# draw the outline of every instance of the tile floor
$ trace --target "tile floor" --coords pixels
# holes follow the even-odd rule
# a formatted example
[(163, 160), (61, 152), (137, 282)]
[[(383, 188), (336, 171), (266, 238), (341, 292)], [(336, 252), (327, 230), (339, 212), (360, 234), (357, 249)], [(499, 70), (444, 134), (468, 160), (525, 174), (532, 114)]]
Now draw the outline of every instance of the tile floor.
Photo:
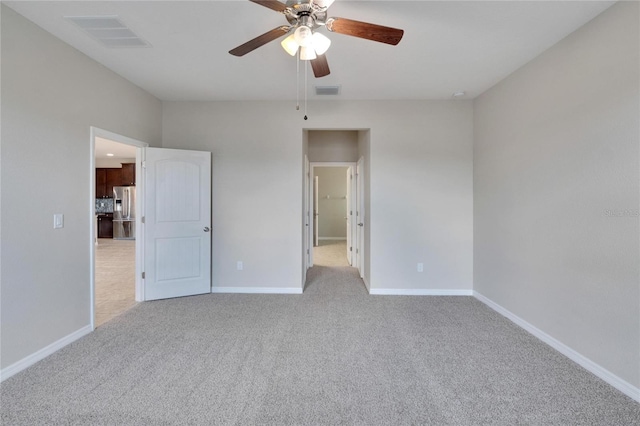
[(127, 240), (99, 239), (95, 254), (95, 326), (97, 327), (101, 325), (135, 305), (135, 241)]

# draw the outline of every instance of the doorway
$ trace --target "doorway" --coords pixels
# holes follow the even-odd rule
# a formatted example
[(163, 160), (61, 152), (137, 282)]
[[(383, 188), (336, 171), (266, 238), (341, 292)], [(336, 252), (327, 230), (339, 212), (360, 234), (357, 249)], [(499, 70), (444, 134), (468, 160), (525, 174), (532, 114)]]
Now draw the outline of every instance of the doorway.
[[(303, 131), (302, 143), (303, 147), (303, 191), (302, 228), (303, 232), (302, 245), (302, 274), (303, 292), (314, 281), (322, 280), (318, 268), (332, 275), (337, 274), (343, 278), (354, 273), (359, 283), (364, 282), (364, 288), (369, 292), (369, 263), (366, 258), (370, 253), (370, 232), (365, 213), (369, 210), (370, 178), (369, 168), (370, 144), (370, 129), (342, 130), (314, 130), (308, 129)], [(348, 167), (351, 183), (336, 193), (323, 193), (322, 183), (318, 182), (318, 191), (316, 188), (315, 169), (322, 167)], [(349, 227), (345, 234), (335, 235), (322, 232), (323, 204), (337, 204), (341, 200), (349, 205), (342, 215), (344, 228)], [(318, 259), (325, 247), (333, 252), (340, 262), (350, 266), (322, 266), (317, 263)], [(321, 263), (330, 263), (320, 260)]]
[(312, 254), (313, 264), (323, 266), (353, 266), (354, 241), (355, 215), (355, 163), (343, 162), (325, 163), (311, 163), (311, 174), (313, 178), (312, 203), (311, 209), (314, 219), (312, 225), (313, 239)]
[(363, 235), (365, 196), (362, 175), (364, 161), (362, 157), (357, 163), (345, 162), (322, 162), (310, 163), (308, 176), (305, 180), (309, 187), (305, 193), (308, 215), (308, 235), (305, 239), (308, 243), (309, 269), (305, 277), (303, 292), (341, 294), (355, 292), (368, 292), (369, 288), (363, 275), (364, 253), (364, 240)]
[[(140, 217), (134, 213), (140, 211), (143, 183), (135, 180), (135, 176), (141, 176), (141, 152), (148, 144), (102, 129), (90, 127), (90, 212), (91, 218), (90, 245), (91, 279), (90, 285), (91, 303), (90, 311), (92, 329), (105, 323), (141, 301), (140, 275), (142, 256)], [(113, 196), (122, 192), (124, 195)]]

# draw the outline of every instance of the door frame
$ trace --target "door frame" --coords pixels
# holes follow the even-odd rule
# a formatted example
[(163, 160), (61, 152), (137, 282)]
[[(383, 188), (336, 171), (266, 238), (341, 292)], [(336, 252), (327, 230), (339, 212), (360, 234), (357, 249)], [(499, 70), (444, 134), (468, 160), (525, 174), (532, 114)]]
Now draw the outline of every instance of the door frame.
[(144, 214), (143, 207), (144, 183), (142, 167), (144, 152), (143, 148), (148, 147), (148, 143), (90, 125), (90, 138), (89, 145), (90, 149), (89, 186), (89, 221), (90, 227), (89, 231), (90, 275), (90, 322), (91, 330), (95, 330), (95, 240), (97, 236), (95, 226), (95, 171), (96, 167), (95, 154), (95, 138), (97, 137), (136, 147), (136, 209), (138, 213), (136, 217), (135, 264), (136, 273), (135, 286), (135, 301), (144, 301), (144, 288), (142, 276), (144, 261), (144, 230), (140, 220)]
[(317, 176), (313, 176), (313, 192), (312, 190), (313, 198), (313, 206), (312, 204), (313, 212), (313, 221), (312, 225), (313, 236), (312, 247), (315, 247), (319, 245), (319, 190), (319, 179)]
[[(365, 227), (368, 226), (365, 205), (365, 183), (364, 174), (366, 173), (365, 169), (365, 162), (364, 157), (360, 157), (356, 164), (354, 173), (355, 175), (356, 197), (356, 215), (355, 220), (357, 227), (355, 230), (356, 245), (358, 248), (355, 254), (355, 263), (360, 276), (363, 280), (365, 279), (364, 274), (365, 262), (366, 260), (364, 251), (365, 241)], [(366, 280), (365, 281), (365, 284), (369, 290)], [(361, 226), (358, 224), (360, 223), (364, 224)]]
[(309, 237), (310, 239), (309, 227), (310, 229), (311, 213), (309, 210), (310, 201), (309, 200), (311, 195), (309, 191), (310, 187), (310, 163), (307, 155), (305, 153), (304, 158), (304, 166), (303, 191), (303, 267), (303, 271), (302, 275), (303, 287), (306, 282), (307, 269), (309, 269), (311, 261), (310, 257), (311, 255)]
[[(310, 186), (309, 190), (311, 195), (309, 199), (308, 211), (313, 212), (313, 201), (317, 194), (314, 193), (315, 169), (317, 167), (351, 167), (355, 175), (356, 162), (310, 162)], [(314, 247), (313, 242), (313, 238), (315, 231), (315, 220), (311, 220), (308, 232), (311, 239), (308, 249), (310, 250), (310, 261), (308, 267), (313, 266), (313, 251)], [(350, 214), (350, 220), (351, 230), (353, 235), (356, 224), (356, 219), (355, 214)], [(356, 191), (352, 190), (350, 194), (351, 199), (349, 203), (352, 207), (356, 205)], [(353, 253), (355, 252), (357, 242), (353, 243), (355, 239), (352, 235), (352, 248), (351, 257), (353, 267)], [(352, 187), (355, 185), (355, 176), (352, 175), (351, 183)]]

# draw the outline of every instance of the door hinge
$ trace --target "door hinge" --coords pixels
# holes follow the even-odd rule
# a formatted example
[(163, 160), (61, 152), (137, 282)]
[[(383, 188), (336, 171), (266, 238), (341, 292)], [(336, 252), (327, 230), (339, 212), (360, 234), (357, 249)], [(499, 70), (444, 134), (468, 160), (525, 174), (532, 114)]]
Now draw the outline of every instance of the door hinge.
[(144, 224), (145, 222), (145, 216), (142, 216), (141, 219), (141, 223)]
[(142, 279), (145, 279), (146, 277), (146, 276), (145, 272), (142, 272), (141, 275)]
[(146, 168), (146, 161), (142, 161), (141, 163), (141, 167), (144, 168)]
[(306, 250), (307, 254), (310, 254), (310, 250), (308, 249)]
[(352, 252), (353, 251), (351, 246), (350, 248), (349, 246), (349, 251)]

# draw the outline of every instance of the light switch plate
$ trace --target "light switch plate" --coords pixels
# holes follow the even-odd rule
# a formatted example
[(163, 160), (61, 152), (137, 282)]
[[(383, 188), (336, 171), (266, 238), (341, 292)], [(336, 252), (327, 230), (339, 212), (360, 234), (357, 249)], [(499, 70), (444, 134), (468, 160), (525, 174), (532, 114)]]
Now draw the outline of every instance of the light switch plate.
[(424, 270), (424, 263), (418, 263), (417, 266), (417, 272), (423, 272)]
[(57, 214), (54, 214), (54, 223), (53, 225), (54, 229), (64, 228), (64, 215), (60, 213)]

